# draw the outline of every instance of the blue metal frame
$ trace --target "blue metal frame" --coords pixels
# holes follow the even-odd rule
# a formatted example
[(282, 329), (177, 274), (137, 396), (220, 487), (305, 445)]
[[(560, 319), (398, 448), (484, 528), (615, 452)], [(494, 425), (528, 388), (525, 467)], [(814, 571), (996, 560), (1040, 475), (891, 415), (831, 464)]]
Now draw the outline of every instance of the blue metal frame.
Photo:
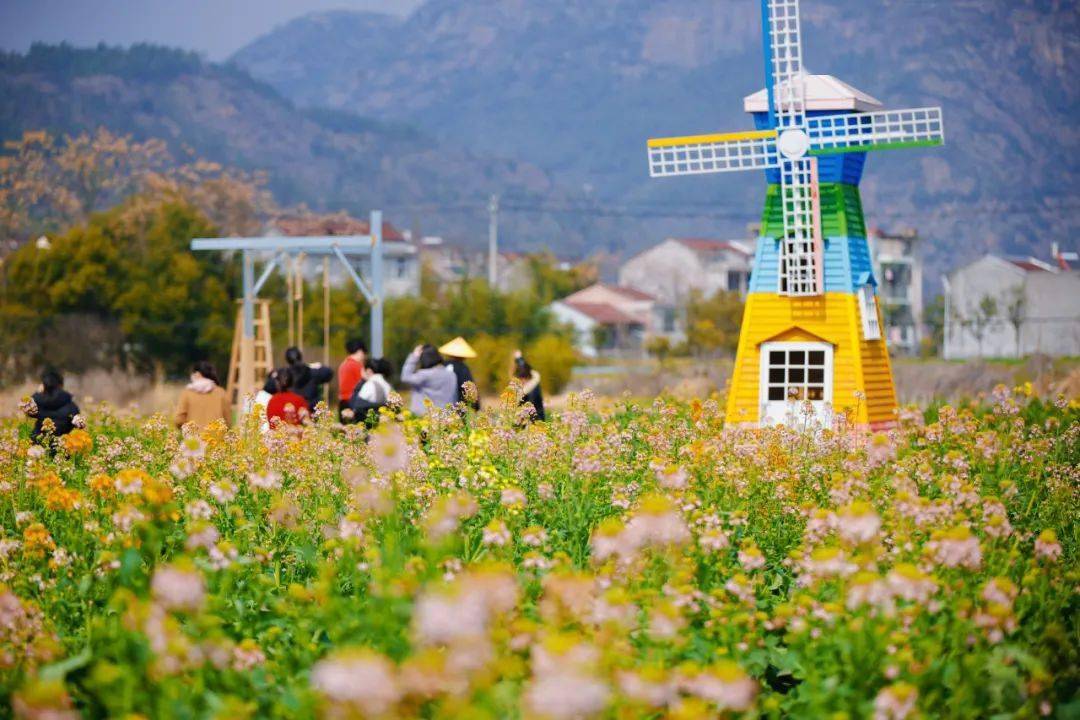
[[(193, 239), (190, 244), (191, 251), (242, 251), (243, 334), (245, 338), (254, 338), (254, 299), (280, 260), (281, 255), (295, 252), (313, 256), (324, 255), (338, 257), (354, 283), (371, 306), (371, 351), (374, 357), (382, 357), (384, 350), (384, 323), (383, 314), (384, 298), (383, 265), (384, 257), (400, 257), (412, 255), (411, 248), (403, 244), (384, 245), (382, 234), (382, 211), (372, 211), (370, 215), (371, 236), (316, 236), (294, 237), (285, 236), (200, 238)], [(371, 256), (371, 278), (370, 287), (348, 262), (347, 256)], [(254, 265), (256, 253), (274, 252), (257, 280)]]

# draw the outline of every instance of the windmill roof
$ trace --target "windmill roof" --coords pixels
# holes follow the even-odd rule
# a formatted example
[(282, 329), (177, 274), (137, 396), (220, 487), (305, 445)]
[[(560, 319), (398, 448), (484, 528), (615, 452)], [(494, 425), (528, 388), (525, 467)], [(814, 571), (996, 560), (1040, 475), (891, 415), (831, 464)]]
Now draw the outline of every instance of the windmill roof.
[[(805, 74), (806, 90), (806, 111), (836, 110), (871, 111), (883, 108), (883, 103), (877, 99), (830, 75), (821, 75)], [(744, 110), (749, 113), (768, 112), (767, 89), (762, 89), (744, 98)]]

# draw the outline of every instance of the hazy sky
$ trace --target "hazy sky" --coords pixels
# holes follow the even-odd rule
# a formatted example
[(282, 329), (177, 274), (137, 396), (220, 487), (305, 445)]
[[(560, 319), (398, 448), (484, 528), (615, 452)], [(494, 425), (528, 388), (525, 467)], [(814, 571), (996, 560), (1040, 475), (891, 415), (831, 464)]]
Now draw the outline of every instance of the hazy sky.
[(100, 42), (124, 45), (139, 42), (149, 42), (195, 50), (205, 54), (210, 60), (221, 60), (260, 35), (289, 20), (312, 11), (334, 9), (373, 10), (406, 14), (422, 0), (0, 0), (0, 49), (25, 51), (35, 40), (54, 43), (66, 41), (79, 46), (94, 45)]

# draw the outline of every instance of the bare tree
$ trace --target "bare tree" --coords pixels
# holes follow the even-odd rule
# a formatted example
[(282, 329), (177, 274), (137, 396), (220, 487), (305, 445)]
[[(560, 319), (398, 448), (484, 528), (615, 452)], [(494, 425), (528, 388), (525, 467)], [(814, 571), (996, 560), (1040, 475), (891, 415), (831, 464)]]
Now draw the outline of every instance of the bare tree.
[(1024, 285), (1017, 285), (1009, 294), (1009, 299), (1005, 309), (1006, 318), (1014, 330), (1015, 346), (1015, 355), (1018, 359), (1021, 355), (1021, 334), (1024, 322), (1026, 321), (1026, 315), (1027, 305), (1025, 289)]
[(987, 332), (995, 320), (998, 313), (998, 308), (996, 299), (989, 295), (984, 295), (976, 306), (969, 314), (969, 327), (978, 344), (979, 356), (983, 358), (983, 343)]

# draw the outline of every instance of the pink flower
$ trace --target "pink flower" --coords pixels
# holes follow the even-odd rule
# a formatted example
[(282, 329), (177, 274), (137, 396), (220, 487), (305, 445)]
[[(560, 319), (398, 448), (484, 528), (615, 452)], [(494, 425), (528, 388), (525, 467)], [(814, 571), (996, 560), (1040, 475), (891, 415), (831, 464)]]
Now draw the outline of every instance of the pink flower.
[(749, 710), (757, 694), (757, 684), (734, 662), (722, 661), (701, 672), (684, 678), (680, 684), (684, 690), (716, 705), (721, 709), (742, 712)]
[(205, 584), (201, 574), (195, 569), (187, 569), (174, 565), (159, 566), (154, 573), (151, 583), (151, 592), (155, 600), (167, 610), (177, 610), (196, 611), (202, 606), (205, 595)]
[(315, 664), (311, 672), (311, 684), (322, 696), (332, 704), (354, 709), (368, 716), (378, 716), (386, 714), (396, 705), (402, 694), (394, 667), (386, 658), (369, 650), (345, 650), (333, 653)]
[(918, 695), (916, 688), (906, 683), (897, 683), (881, 690), (875, 699), (874, 706), (874, 720), (904, 720), (914, 711)]
[(940, 564), (951, 568), (960, 567), (974, 570), (980, 567), (982, 558), (981, 549), (977, 538), (973, 536), (968, 528), (964, 526), (958, 526), (946, 531), (940, 531), (934, 534), (933, 538), (926, 546), (932, 550), (935, 560)]
[(412, 449), (401, 426), (396, 423), (385, 423), (372, 433), (369, 445), (369, 451), (373, 462), (379, 474), (386, 477), (408, 469)]
[(1034, 547), (1035, 554), (1037, 558), (1050, 562), (1054, 562), (1062, 555), (1062, 547), (1058, 541), (1056, 534), (1053, 530), (1046, 529), (1037, 537)]
[(869, 503), (861, 502), (855, 502), (838, 511), (836, 519), (838, 534), (847, 542), (853, 544), (862, 544), (871, 542), (876, 538), (881, 527), (881, 521)]

